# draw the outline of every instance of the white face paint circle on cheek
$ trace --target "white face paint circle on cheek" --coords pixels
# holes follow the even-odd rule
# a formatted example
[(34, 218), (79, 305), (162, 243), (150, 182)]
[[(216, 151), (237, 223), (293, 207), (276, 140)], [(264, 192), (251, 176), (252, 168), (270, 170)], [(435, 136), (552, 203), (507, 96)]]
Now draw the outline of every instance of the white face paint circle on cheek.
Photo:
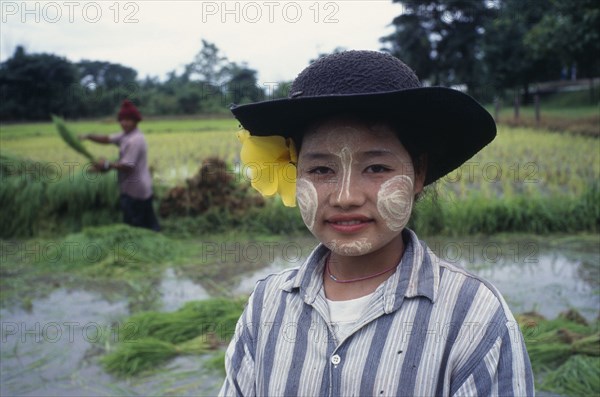
[(297, 180), (296, 189), (296, 193), (298, 205), (303, 220), (308, 229), (312, 232), (313, 231), (318, 204), (318, 195), (316, 189), (312, 183), (305, 179), (302, 178)]
[(407, 224), (411, 214), (413, 201), (413, 182), (411, 178), (405, 175), (397, 175), (382, 184), (377, 196), (377, 208), (381, 216), (386, 222), (389, 229), (393, 231), (401, 231)]

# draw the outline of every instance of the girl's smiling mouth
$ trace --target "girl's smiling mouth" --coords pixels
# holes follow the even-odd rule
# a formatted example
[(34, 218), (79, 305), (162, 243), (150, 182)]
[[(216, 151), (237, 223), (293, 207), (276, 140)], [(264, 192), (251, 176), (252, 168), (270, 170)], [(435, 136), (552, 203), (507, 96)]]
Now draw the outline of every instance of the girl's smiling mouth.
[(373, 223), (374, 223), (374, 219), (361, 215), (355, 215), (348, 214), (344, 215), (338, 215), (332, 216), (326, 219), (325, 223), (336, 231), (342, 233), (355, 233), (364, 229)]

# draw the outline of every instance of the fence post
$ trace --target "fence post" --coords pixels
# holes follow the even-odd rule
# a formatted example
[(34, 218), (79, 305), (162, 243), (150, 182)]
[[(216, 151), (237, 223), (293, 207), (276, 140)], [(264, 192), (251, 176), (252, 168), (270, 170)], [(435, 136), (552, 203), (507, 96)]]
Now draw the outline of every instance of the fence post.
[(540, 100), (539, 95), (537, 92), (534, 96), (535, 109), (535, 113), (536, 127), (539, 127), (540, 125), (541, 120), (540, 109)]
[(514, 117), (515, 121), (519, 121), (520, 114), (519, 113), (520, 102), (519, 93), (519, 89), (515, 90), (514, 103)]
[(500, 118), (500, 114), (501, 106), (500, 99), (499, 97), (495, 97), (494, 102), (494, 118), (496, 123), (499, 123)]

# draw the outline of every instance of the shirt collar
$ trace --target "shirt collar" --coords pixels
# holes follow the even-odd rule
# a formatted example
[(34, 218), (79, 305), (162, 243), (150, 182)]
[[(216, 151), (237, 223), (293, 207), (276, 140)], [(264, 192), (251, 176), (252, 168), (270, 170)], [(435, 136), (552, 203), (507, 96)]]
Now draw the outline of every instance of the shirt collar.
[(139, 128), (136, 127), (136, 128), (131, 131), (132, 132), (127, 133), (123, 131), (123, 133), (122, 131), (123, 136), (128, 138), (138, 134), (140, 132)]
[[(401, 304), (404, 298), (414, 298), (418, 296), (426, 297), (433, 303), (436, 299), (439, 283), (439, 266), (438, 259), (423, 242), (419, 241), (415, 233), (411, 229), (406, 229), (402, 232), (405, 243), (405, 249), (398, 270), (377, 289), (382, 290), (384, 307), (385, 312), (389, 313), (397, 309)], [(325, 259), (330, 250), (322, 244), (319, 244), (300, 267), (296, 275), (280, 287), (284, 290), (290, 292), (296, 291), (302, 293), (307, 304), (312, 304), (318, 295), (322, 287), (322, 277)]]

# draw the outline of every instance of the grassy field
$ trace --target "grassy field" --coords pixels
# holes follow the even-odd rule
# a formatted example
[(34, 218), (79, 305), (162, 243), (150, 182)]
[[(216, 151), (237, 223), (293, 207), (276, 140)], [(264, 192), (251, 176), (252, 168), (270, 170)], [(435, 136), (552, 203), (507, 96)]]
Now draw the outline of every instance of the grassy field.
[[(600, 136), (600, 105), (564, 106), (553, 102), (545, 103), (540, 106), (540, 118), (539, 123), (536, 119), (535, 114), (535, 107), (531, 105), (521, 106), (519, 110), (519, 119), (515, 118), (514, 105), (511, 103), (503, 103), (497, 116), (497, 121), (502, 124), (512, 126), (542, 128), (553, 131), (562, 132), (567, 131), (571, 133), (597, 137)], [(494, 106), (491, 105), (486, 107), (488, 111), (496, 117)]]
[[(445, 178), (443, 183), (460, 196), (467, 194), (470, 188), (482, 189), (487, 194), (506, 194), (530, 190), (548, 192), (580, 193), (587, 184), (600, 176), (600, 141), (591, 137), (572, 136), (567, 134), (552, 134), (547, 131), (524, 128), (510, 128), (500, 125), (497, 139), (457, 171)], [(196, 172), (203, 159), (212, 156), (218, 156), (230, 163), (238, 162), (239, 145), (235, 136), (238, 126), (234, 119), (184, 120), (150, 120), (141, 122), (140, 127), (146, 135), (149, 146), (149, 162), (154, 172), (154, 178), (159, 183), (173, 184), (182, 181), (192, 173)], [(84, 158), (72, 151), (62, 142), (51, 123), (0, 125), (0, 154), (11, 154), (37, 161), (62, 163), (67, 162), (83, 162)], [(118, 126), (114, 121), (68, 122), (71, 130), (77, 133), (113, 133), (118, 131)], [(88, 149), (98, 156), (113, 158), (118, 155), (117, 148), (111, 145), (106, 146), (85, 142)]]
[[(237, 129), (237, 121), (230, 119), (216, 119), (194, 120), (178, 119), (176, 120), (150, 120), (141, 122), (140, 127), (146, 135), (149, 147), (149, 162), (156, 183), (160, 185), (172, 186), (185, 180), (197, 171), (203, 159), (210, 156), (217, 156), (231, 163), (237, 158), (237, 140), (234, 133)], [(0, 153), (7, 153), (37, 161), (56, 163), (60, 166), (66, 168), (65, 163), (76, 162), (80, 164), (86, 159), (69, 149), (59, 137), (52, 123), (32, 123), (29, 124), (0, 125)], [(119, 131), (119, 125), (113, 120), (68, 122), (68, 127), (76, 134), (94, 133), (101, 134), (111, 134)], [(118, 157), (118, 149), (112, 145), (99, 145), (87, 141), (84, 145), (96, 156), (110, 159)]]
[[(599, 212), (594, 202), (599, 197), (600, 163), (600, 141), (597, 137), (544, 130), (500, 125), (496, 140), (461, 167), (438, 182), (435, 187), (437, 199), (430, 203), (427, 199), (418, 206), (422, 229), (427, 233), (485, 233), (522, 231), (536, 233), (568, 231), (597, 231)], [(83, 226), (95, 224), (92, 219), (99, 209), (98, 202), (109, 203), (114, 219), (117, 213), (114, 189), (101, 182), (115, 174), (91, 181), (85, 170), (86, 160), (69, 148), (59, 137), (51, 123), (0, 125), (0, 155), (4, 156), (3, 178), (10, 177), (0, 190), (0, 196), (12, 203), (14, 213), (26, 217), (48, 208), (55, 212), (69, 212), (74, 221), (66, 231), (78, 231)], [(204, 159), (216, 156), (226, 160), (233, 170), (239, 167), (239, 144), (235, 136), (238, 126), (234, 119), (173, 119), (143, 121), (139, 127), (146, 133), (149, 149), (149, 160), (158, 200), (171, 187), (184, 185), (186, 179), (197, 173)], [(118, 125), (112, 120), (68, 122), (69, 128), (76, 133), (109, 133), (117, 131)], [(113, 159), (118, 156), (118, 147), (85, 142), (86, 146), (94, 155)], [(28, 218), (29, 226), (20, 233), (34, 236), (41, 221)], [(292, 211), (294, 228), (303, 228), (297, 211)], [(276, 200), (269, 200), (269, 212), (280, 214)], [(179, 230), (184, 223), (193, 229), (195, 220), (171, 223)], [(224, 227), (239, 227), (239, 220), (231, 219), (233, 223), (223, 222)], [(275, 219), (267, 229), (272, 232), (279, 230)], [(454, 224), (453, 232), (441, 225), (442, 221)], [(16, 158), (26, 158), (28, 166), (18, 165)], [(28, 223), (11, 215), (9, 219), (19, 224)], [(91, 212), (83, 215), (86, 205)], [(243, 176), (237, 175), (240, 181), (246, 182)], [(61, 221), (56, 217), (49, 223)], [(579, 226), (581, 218), (586, 225)], [(477, 223), (485, 225), (482, 229)]]

